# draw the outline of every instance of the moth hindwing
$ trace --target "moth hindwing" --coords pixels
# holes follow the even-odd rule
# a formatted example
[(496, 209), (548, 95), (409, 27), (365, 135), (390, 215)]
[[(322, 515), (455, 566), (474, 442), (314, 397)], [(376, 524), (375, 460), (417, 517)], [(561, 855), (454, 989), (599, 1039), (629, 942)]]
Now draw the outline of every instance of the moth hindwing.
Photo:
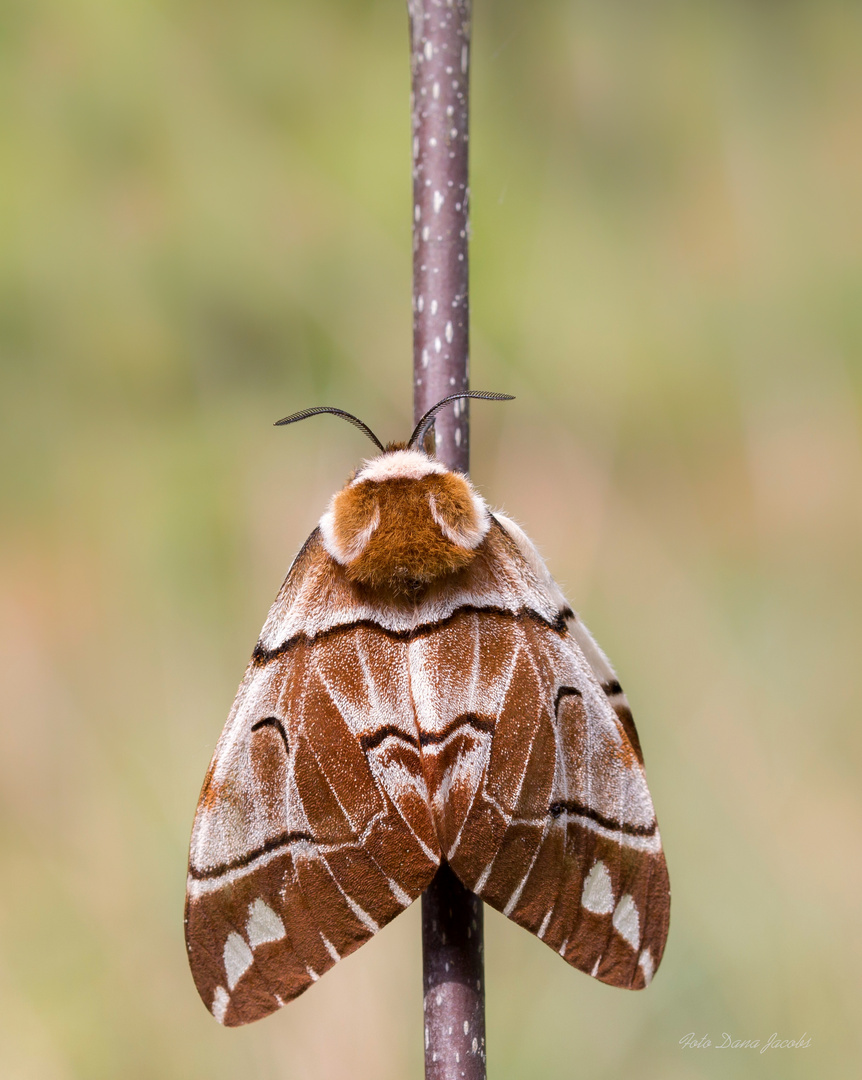
[(266, 620), (203, 785), (191, 842), (186, 909), (186, 938), (192, 972), (203, 1000), (220, 1022), (235, 1026), (263, 1017), (298, 994), (410, 904), (427, 887), (443, 857), (469, 889), (537, 936), (574, 966), (611, 985), (636, 989), (648, 984), (662, 957), (670, 917), (668, 878), (639, 744), (626, 700), (608, 660), (567, 604), (530, 541), (511, 520), (490, 512), (468, 480), (417, 449), (394, 446), (367, 462), (336, 495), (296, 559)]

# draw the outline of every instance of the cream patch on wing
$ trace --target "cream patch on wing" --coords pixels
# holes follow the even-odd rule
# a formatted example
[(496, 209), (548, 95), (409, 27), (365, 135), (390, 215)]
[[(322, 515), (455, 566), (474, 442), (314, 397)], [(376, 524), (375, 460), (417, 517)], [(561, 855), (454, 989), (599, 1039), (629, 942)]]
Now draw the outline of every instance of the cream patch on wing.
[(252, 949), (262, 944), (280, 941), (287, 935), (283, 922), (275, 912), (259, 897), (249, 908), (249, 916), (246, 928), (246, 933)]

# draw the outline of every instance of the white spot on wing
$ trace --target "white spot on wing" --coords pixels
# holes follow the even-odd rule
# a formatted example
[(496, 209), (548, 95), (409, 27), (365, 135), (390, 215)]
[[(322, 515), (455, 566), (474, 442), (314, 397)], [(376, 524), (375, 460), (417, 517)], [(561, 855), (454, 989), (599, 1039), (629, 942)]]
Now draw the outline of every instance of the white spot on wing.
[(603, 862), (599, 860), (593, 866), (584, 884), (581, 902), (585, 909), (596, 914), (609, 914), (614, 909), (614, 899), (610, 876)]
[(213, 1015), (220, 1024), (224, 1024), (224, 1019), (229, 1002), (229, 996), (226, 990), (222, 986), (218, 986), (216, 989), (211, 1009)]
[(640, 943), (640, 923), (638, 909), (631, 894), (625, 894), (620, 900), (614, 912), (612, 922), (614, 927), (620, 935), (633, 949), (637, 950)]
[(654, 972), (654, 962), (649, 949), (645, 949), (639, 956), (638, 964), (643, 973), (645, 984), (649, 985), (652, 979)]
[(251, 949), (242, 937), (237, 932), (232, 932), (228, 937), (224, 947), (223, 955), (228, 987), (232, 991), (241, 977), (252, 964), (253, 956)]
[(246, 926), (246, 932), (249, 943), (252, 949), (264, 943), (278, 941), (284, 938), (286, 934), (285, 928), (281, 920), (272, 908), (259, 898), (249, 906), (249, 916)]
[(411, 899), (407, 893), (392, 879), (388, 879), (388, 885), (390, 890), (400, 904), (405, 908), (411, 904)]
[(371, 916), (359, 905), (350, 897), (345, 895), (345, 899), (351, 909), (358, 919), (373, 933), (379, 932), (379, 926)]
[(325, 947), (332, 958), (334, 962), (338, 962), (341, 958), (339, 953), (328, 939), (321, 933), (321, 938)]
[(596, 961), (590, 973), (592, 977), (596, 977), (598, 973), (599, 967), (601, 960), (601, 955)]
[(480, 895), (486, 884), (493, 866), (493, 858), (486, 866), (480, 875), (473, 887), (472, 891), (479, 895)]
[(319, 977), (318, 973), (314, 969), (309, 966), (306, 966), (306, 970), (309, 975), (313, 981), (318, 981)]
[(537, 935), (542, 940), (546, 931), (552, 915), (553, 909), (552, 909), (547, 912), (544, 918)]

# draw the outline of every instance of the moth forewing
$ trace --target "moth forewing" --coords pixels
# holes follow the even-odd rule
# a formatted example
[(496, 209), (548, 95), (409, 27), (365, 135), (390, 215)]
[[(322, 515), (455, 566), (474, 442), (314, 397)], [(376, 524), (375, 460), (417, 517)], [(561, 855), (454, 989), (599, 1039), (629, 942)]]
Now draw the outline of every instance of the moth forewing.
[(559, 952), (568, 962), (613, 985), (637, 988), (648, 983), (661, 957), (667, 932), (669, 892), (660, 841), (631, 714), (612, 668), (563, 597), (524, 531), (502, 515), (492, 516), (469, 482), (420, 450), (396, 447), (365, 463), (336, 497), (292, 565), (262, 631), (204, 783), (191, 841), (185, 930), (191, 967), (202, 998), (219, 1021), (233, 1026), (260, 1018), (296, 996), (421, 894), (444, 856), (465, 885)]

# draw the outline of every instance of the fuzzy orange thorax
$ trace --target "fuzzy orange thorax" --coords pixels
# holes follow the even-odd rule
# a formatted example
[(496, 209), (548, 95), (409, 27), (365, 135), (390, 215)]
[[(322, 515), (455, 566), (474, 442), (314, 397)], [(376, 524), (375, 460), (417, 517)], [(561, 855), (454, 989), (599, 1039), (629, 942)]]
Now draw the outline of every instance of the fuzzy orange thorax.
[(488, 511), (465, 477), (441, 469), (438, 463), (424, 475), (398, 475), (398, 468), (387, 468), (388, 462), (378, 468), (382, 479), (363, 478), (362, 472), (334, 497), (321, 525), (327, 550), (346, 570), (351, 580), (376, 588), (405, 592), (468, 566), (488, 529)]

